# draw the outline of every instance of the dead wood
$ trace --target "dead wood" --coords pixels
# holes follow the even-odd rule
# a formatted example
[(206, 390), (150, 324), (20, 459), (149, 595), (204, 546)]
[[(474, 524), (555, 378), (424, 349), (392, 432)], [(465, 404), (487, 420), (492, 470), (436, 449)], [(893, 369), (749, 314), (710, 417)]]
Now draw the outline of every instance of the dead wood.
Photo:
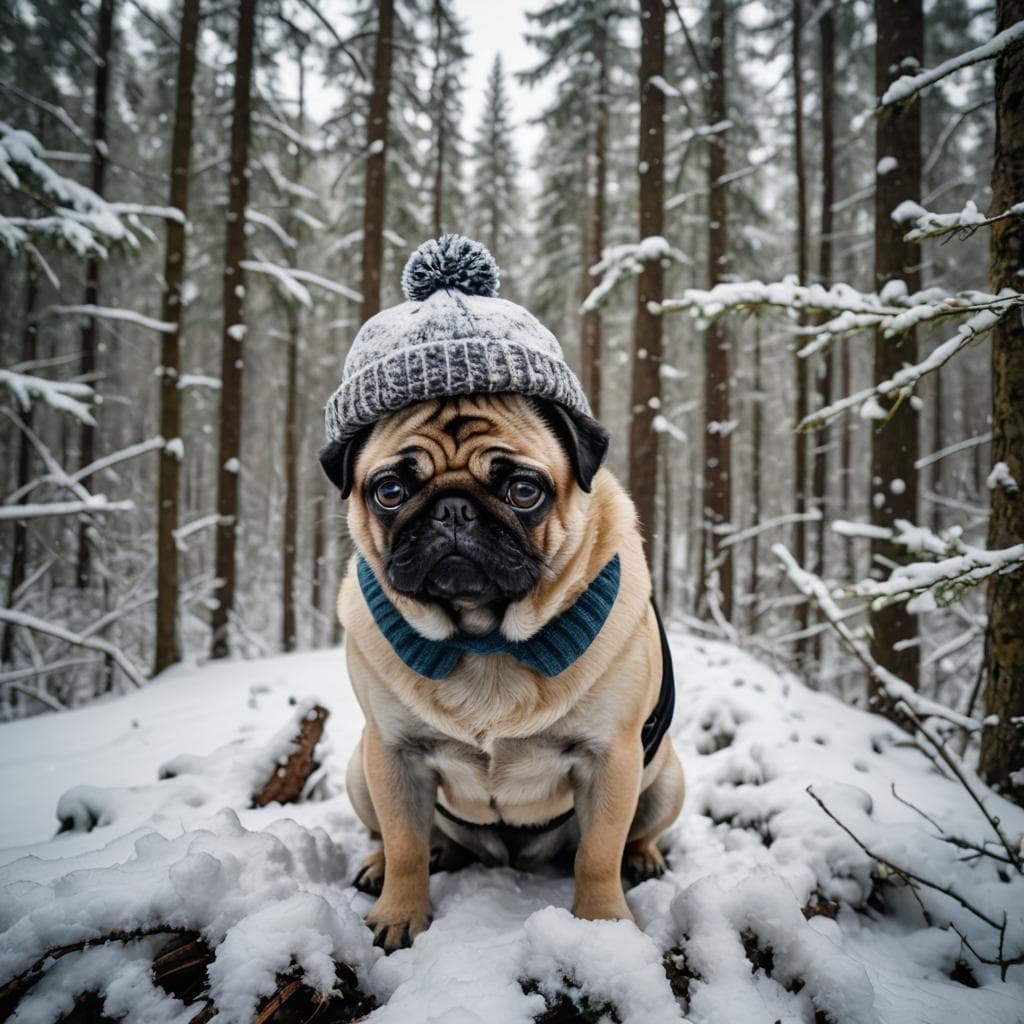
[(283, 765), (278, 765), (272, 775), (253, 798), (252, 806), (258, 808), (276, 802), (280, 804), (298, 802), (301, 798), (308, 779), (320, 766), (313, 756), (322, 734), (329, 712), (317, 704), (302, 720), (292, 753)]

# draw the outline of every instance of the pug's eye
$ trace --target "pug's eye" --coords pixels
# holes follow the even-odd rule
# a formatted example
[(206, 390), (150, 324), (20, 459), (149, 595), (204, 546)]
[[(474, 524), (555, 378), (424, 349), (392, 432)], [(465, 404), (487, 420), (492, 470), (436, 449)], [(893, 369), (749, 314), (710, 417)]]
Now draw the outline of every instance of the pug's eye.
[(406, 490), (403, 484), (395, 477), (389, 477), (377, 484), (374, 493), (374, 497), (379, 506), (388, 510), (397, 509), (404, 501), (406, 497)]
[(519, 479), (511, 481), (506, 492), (506, 501), (516, 509), (524, 511), (535, 509), (543, 501), (544, 494), (541, 488), (534, 482), (524, 479)]

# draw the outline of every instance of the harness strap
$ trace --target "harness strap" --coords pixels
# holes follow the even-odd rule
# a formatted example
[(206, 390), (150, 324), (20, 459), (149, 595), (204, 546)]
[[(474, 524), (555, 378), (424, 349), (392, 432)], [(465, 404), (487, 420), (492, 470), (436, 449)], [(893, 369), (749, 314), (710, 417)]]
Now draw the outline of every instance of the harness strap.
[[(644, 766), (649, 765), (654, 758), (672, 722), (675, 704), (675, 686), (673, 665), (667, 635), (657, 606), (652, 597), (651, 602), (658, 628), (662, 658), (662, 675), (658, 701), (642, 727), (641, 736), (644, 753)], [(486, 823), (471, 822), (457, 816), (438, 802), (435, 809), (444, 817), (456, 824), (466, 827), (499, 830), (511, 830), (532, 835), (543, 834), (554, 830), (569, 821), (575, 813), (575, 807), (571, 808), (547, 822), (528, 825), (510, 825), (502, 820)]]

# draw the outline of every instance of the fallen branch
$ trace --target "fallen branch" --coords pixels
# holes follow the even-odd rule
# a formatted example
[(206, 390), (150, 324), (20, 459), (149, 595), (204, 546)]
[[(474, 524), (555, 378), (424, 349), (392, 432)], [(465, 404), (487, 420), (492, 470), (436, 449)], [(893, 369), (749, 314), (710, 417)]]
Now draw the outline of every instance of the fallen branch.
[(295, 748), (284, 764), (277, 767), (272, 775), (253, 798), (252, 807), (262, 807), (274, 802), (283, 804), (298, 802), (303, 796), (307, 781), (320, 766), (314, 757), (316, 747), (320, 740), (329, 711), (317, 704), (303, 717), (295, 743)]

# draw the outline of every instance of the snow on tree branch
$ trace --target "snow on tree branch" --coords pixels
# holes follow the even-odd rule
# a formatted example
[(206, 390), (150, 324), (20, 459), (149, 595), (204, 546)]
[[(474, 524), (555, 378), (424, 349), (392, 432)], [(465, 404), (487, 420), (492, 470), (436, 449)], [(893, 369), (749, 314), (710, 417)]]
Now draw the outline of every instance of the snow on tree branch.
[(13, 609), (0, 608), (0, 621), (32, 630), (65, 642), (69, 644), (99, 651), (109, 656), (136, 687), (140, 688), (145, 684), (142, 674), (121, 650), (105, 640), (74, 633), (57, 625)]
[(0, 120), (0, 185), (30, 197), (46, 211), (46, 215), (35, 218), (0, 214), (0, 241), (13, 253), (34, 237), (50, 237), (69, 246), (80, 257), (91, 255), (107, 258), (109, 245), (120, 243), (137, 246), (137, 240), (122, 220), (117, 210), (89, 188), (58, 173), (45, 161), (43, 144), (28, 131), (16, 129)]
[(1024, 202), (1019, 202), (997, 215), (985, 216), (971, 199), (966, 202), (964, 208), (958, 213), (937, 213), (926, 210), (918, 204), (908, 200), (900, 204), (892, 213), (892, 219), (898, 223), (912, 222), (914, 226), (904, 237), (904, 241), (909, 242), (955, 234), (963, 240), (981, 227), (1014, 217), (1024, 216)]
[(690, 261), (680, 250), (672, 247), (663, 236), (651, 236), (637, 243), (630, 243), (608, 247), (603, 250), (601, 260), (588, 271), (593, 276), (603, 275), (600, 281), (585, 299), (580, 309), (581, 314), (595, 311), (621, 280), (640, 275), (645, 263), (655, 260), (673, 260), (687, 265)]
[(79, 305), (56, 305), (48, 307), (41, 315), (83, 315), (91, 317), (128, 322), (161, 333), (174, 333), (178, 328), (173, 322), (158, 320), (137, 312), (119, 307), (104, 307), (88, 304)]
[(67, 413), (89, 426), (96, 426), (89, 407), (95, 393), (89, 385), (82, 383), (54, 381), (9, 370), (0, 369), (0, 390), (5, 390), (11, 394), (22, 411), (28, 412), (36, 400), (59, 411)]
[(294, 250), (297, 246), (297, 240), (292, 236), (273, 218), (248, 206), (245, 212), (246, 221), (264, 227), (274, 235), (286, 250)]
[[(843, 398), (810, 414), (797, 425), (800, 430), (814, 429), (822, 426), (850, 408), (860, 405), (864, 416), (875, 418), (879, 398), (904, 396), (910, 393), (921, 378), (939, 369), (960, 351), (980, 336), (993, 329), (1002, 317), (1014, 309), (1024, 308), (1024, 294), (1006, 288), (996, 296), (984, 303), (973, 303), (955, 311), (960, 312), (970, 309), (980, 309), (958, 328), (956, 334), (939, 345), (922, 361), (914, 365), (904, 367), (890, 378), (874, 386)], [(905, 319), (903, 330), (927, 317), (921, 316), (916, 320)]]
[(923, 71), (913, 75), (903, 75), (891, 84), (879, 101), (879, 109), (909, 100), (928, 87), (965, 67), (996, 57), (1018, 39), (1024, 38), (1024, 22), (1018, 22), (996, 35), (989, 41), (944, 62), (933, 69)]
[(824, 581), (812, 572), (801, 567), (785, 545), (777, 542), (771, 547), (772, 552), (781, 563), (787, 576), (800, 592), (814, 602), (847, 651), (857, 658), (894, 704), (901, 702), (922, 718), (935, 717), (949, 721), (969, 732), (976, 732), (981, 728), (977, 722), (919, 694), (908, 684), (876, 661), (869, 651), (862, 646), (844, 620), (844, 613), (837, 604)]
[(48, 502), (36, 504), (24, 504), (0, 505), (0, 522), (45, 518), (60, 516), (83, 514), (102, 514), (125, 511), (134, 511), (136, 506), (131, 500), (110, 501), (103, 495), (92, 495), (87, 500), (64, 502)]
[(843, 536), (884, 539), (916, 555), (931, 555), (933, 560), (913, 562), (895, 567), (886, 580), (863, 580), (845, 591), (849, 596), (868, 599), (873, 609), (905, 601), (910, 612), (915, 614), (945, 607), (959, 599), (967, 589), (981, 584), (994, 574), (1010, 572), (1024, 565), (1024, 543), (1000, 550), (988, 550), (964, 543), (961, 538), (962, 531), (955, 527), (939, 535), (926, 528), (897, 519), (892, 529), (867, 524), (839, 521), (832, 523), (833, 530)]
[(302, 282), (310, 283), (355, 302), (361, 301), (360, 293), (315, 273), (260, 260), (242, 260), (239, 265), (246, 270), (267, 275), (274, 279), (283, 297), (291, 301), (296, 301), (307, 308), (312, 308), (313, 303), (311, 295)]

